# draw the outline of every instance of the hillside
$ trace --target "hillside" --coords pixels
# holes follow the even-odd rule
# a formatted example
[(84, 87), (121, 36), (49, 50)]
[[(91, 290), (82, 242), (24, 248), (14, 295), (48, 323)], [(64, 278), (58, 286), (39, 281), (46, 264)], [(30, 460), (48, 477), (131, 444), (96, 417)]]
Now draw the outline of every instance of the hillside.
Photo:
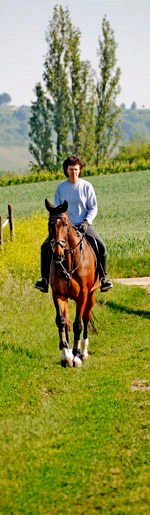
[[(18, 107), (5, 105), (1, 105), (0, 108), (0, 171), (5, 170), (20, 170), (24, 171), (27, 167), (32, 157), (28, 150), (29, 138), (28, 134), (29, 132), (30, 106), (22, 106)], [(150, 142), (150, 110), (146, 109), (123, 109), (121, 114), (123, 134), (123, 141), (132, 139), (137, 134), (145, 138)]]
[(29, 130), (28, 123), (30, 116), (30, 107), (26, 106), (17, 107), (4, 105), (0, 105), (0, 146), (7, 146), (5, 147), (12, 146), (28, 146), (28, 134)]
[(124, 134), (123, 138), (125, 142), (125, 140), (129, 140), (136, 136), (137, 134), (140, 136), (146, 138), (149, 142), (150, 140), (150, 109), (123, 109), (121, 113), (122, 123), (122, 127)]
[(29, 137), (28, 136), (29, 128), (28, 124), (30, 116), (30, 106), (23, 106), (19, 107), (2, 105), (0, 107), (0, 170), (25, 170), (27, 167), (31, 159), (31, 155), (28, 150)]

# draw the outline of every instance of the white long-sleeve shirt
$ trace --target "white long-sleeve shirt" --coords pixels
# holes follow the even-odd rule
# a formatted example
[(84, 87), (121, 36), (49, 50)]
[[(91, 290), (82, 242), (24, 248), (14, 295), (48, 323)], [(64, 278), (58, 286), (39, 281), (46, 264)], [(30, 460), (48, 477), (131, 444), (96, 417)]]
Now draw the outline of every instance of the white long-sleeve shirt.
[(54, 201), (55, 205), (62, 204), (66, 199), (68, 203), (68, 214), (72, 224), (77, 225), (81, 223), (86, 219), (90, 225), (91, 225), (97, 214), (97, 202), (95, 192), (93, 187), (90, 182), (86, 181), (81, 178), (76, 182), (71, 184), (68, 179), (59, 184), (56, 189)]

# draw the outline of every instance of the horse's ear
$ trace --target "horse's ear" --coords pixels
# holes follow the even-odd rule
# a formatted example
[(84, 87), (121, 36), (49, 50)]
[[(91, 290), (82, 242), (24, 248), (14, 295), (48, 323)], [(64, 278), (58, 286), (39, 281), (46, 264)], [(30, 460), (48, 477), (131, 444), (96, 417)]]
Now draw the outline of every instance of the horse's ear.
[(45, 199), (45, 205), (47, 210), (50, 211), (51, 209), (51, 208), (55, 207), (47, 200), (49, 199)]
[(68, 202), (65, 200), (62, 205), (56, 206), (52, 205), (48, 200), (49, 199), (45, 199), (45, 205), (47, 210), (52, 214), (52, 213), (56, 215), (60, 213), (63, 213), (67, 211), (68, 206)]
[(65, 200), (62, 205), (63, 212), (66, 212), (68, 208), (68, 202)]
[(56, 207), (56, 214), (62, 214), (66, 212), (68, 208), (68, 202), (65, 200), (64, 202)]

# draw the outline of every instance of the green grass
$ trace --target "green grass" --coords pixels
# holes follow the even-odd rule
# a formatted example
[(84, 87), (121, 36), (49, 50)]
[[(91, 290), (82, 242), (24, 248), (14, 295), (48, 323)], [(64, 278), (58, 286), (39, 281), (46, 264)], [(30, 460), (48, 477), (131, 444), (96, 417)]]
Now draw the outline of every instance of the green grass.
[[(142, 276), (150, 274), (149, 267), (149, 248), (150, 244), (149, 231), (150, 207), (149, 199), (150, 183), (150, 171), (139, 172), (87, 178), (95, 187), (98, 203), (98, 214), (94, 223), (95, 227), (99, 232), (106, 243), (108, 254), (108, 271), (111, 276), (118, 277)], [(44, 209), (44, 200), (46, 196), (53, 203), (57, 181), (26, 185), (20, 185), (3, 188), (0, 188), (0, 196), (1, 214), (7, 217), (7, 206), (10, 202), (13, 205), (15, 217), (30, 217), (32, 213), (39, 209), (41, 213)]]
[[(94, 323), (98, 331), (98, 336), (89, 328), (89, 358), (80, 369), (61, 368), (58, 333), (55, 321), (55, 313), (51, 293), (44, 295), (34, 289), (30, 279), (31, 273), (28, 269), (25, 276), (19, 277), (15, 259), (13, 263), (13, 278), (10, 270), (0, 292), (0, 335), (1, 371), (0, 436), (1, 440), (0, 461), (0, 514), (4, 515), (99, 514), (106, 515), (149, 515), (150, 497), (150, 475), (149, 471), (150, 453), (150, 382), (149, 378), (150, 364), (149, 356), (150, 308), (150, 296), (141, 288), (120, 286), (114, 282), (114, 288), (106, 294), (96, 293), (96, 301), (93, 311)], [(99, 210), (95, 225), (107, 243), (109, 268), (111, 275), (149, 275), (149, 250), (148, 231), (149, 209), (149, 172), (90, 178), (97, 195)], [(15, 217), (30, 217), (33, 212), (44, 210), (44, 197), (53, 200), (56, 183), (41, 183), (0, 189), (1, 214), (7, 217), (7, 204), (13, 203)], [(75, 304), (70, 300), (69, 311), (73, 323), (75, 316)], [(8, 242), (4, 232), (4, 253)], [(15, 252), (20, 252), (20, 245), (15, 244)], [(22, 252), (26, 250), (23, 238)], [(39, 238), (39, 226), (35, 235)]]
[[(62, 369), (60, 365), (60, 355), (57, 330), (55, 323), (55, 312), (51, 297), (35, 291), (29, 281), (24, 284), (18, 281), (8, 280), (1, 291), (1, 312), (4, 316), (1, 331), (2, 374), (1, 381), (1, 423), (0, 514), (16, 515), (27, 514), (37, 515), (62, 514), (93, 514), (100, 513), (108, 515), (134, 515), (149, 514), (150, 494), (149, 454), (150, 450), (149, 391), (149, 327), (150, 298), (143, 289), (115, 285), (111, 292), (103, 295), (97, 292), (94, 313), (98, 335), (93, 334), (91, 328), (89, 332), (90, 345), (88, 362), (84, 362), (81, 369)], [(73, 322), (75, 311), (74, 303), (70, 302), (69, 310)], [(139, 389), (132, 392), (133, 385), (138, 385)], [(144, 392), (142, 385), (146, 387)]]

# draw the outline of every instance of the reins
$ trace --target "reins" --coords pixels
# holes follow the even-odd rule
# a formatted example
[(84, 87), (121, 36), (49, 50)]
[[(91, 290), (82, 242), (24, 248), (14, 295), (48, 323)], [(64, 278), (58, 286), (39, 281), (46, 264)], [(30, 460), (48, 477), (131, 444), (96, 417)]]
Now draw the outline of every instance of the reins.
[[(64, 265), (63, 262), (65, 260), (65, 256), (60, 260), (56, 261), (58, 260), (54, 259), (55, 263), (61, 268), (64, 275), (68, 282), (68, 289), (70, 292), (70, 280), (73, 273), (77, 270), (80, 265), (82, 256), (83, 240), (85, 233), (84, 233), (75, 247), (73, 248), (66, 247), (67, 240), (67, 236), (65, 240), (61, 239), (60, 240), (54, 239), (51, 240), (50, 244), (52, 248), (52, 254), (55, 245), (58, 244), (64, 249), (65, 247), (65, 251), (68, 255), (70, 253), (73, 257), (74, 255), (74, 253), (79, 246), (80, 246), (80, 254), (79, 261), (76, 267), (71, 269), (72, 270), (68, 271), (67, 270)], [(62, 217), (64, 215), (60, 215), (57, 217), (53, 217), (53, 221), (58, 220), (58, 218)], [(67, 222), (67, 235), (69, 234), (69, 225)], [(73, 259), (72, 261), (72, 267), (73, 265)]]
[(73, 249), (67, 249), (67, 251), (74, 255), (74, 252), (79, 245), (80, 245), (80, 256), (79, 261), (76, 267), (74, 268), (72, 268), (72, 270), (68, 272), (64, 266), (62, 261), (64, 260), (64, 259), (61, 261), (57, 261), (55, 260), (56, 263), (61, 266), (62, 269), (64, 274), (65, 274), (66, 279), (68, 279), (69, 283), (69, 287), (70, 285), (70, 280), (71, 276), (78, 268), (80, 266), (82, 254), (82, 246), (83, 238), (84, 234), (81, 239), (78, 243), (76, 247)]

